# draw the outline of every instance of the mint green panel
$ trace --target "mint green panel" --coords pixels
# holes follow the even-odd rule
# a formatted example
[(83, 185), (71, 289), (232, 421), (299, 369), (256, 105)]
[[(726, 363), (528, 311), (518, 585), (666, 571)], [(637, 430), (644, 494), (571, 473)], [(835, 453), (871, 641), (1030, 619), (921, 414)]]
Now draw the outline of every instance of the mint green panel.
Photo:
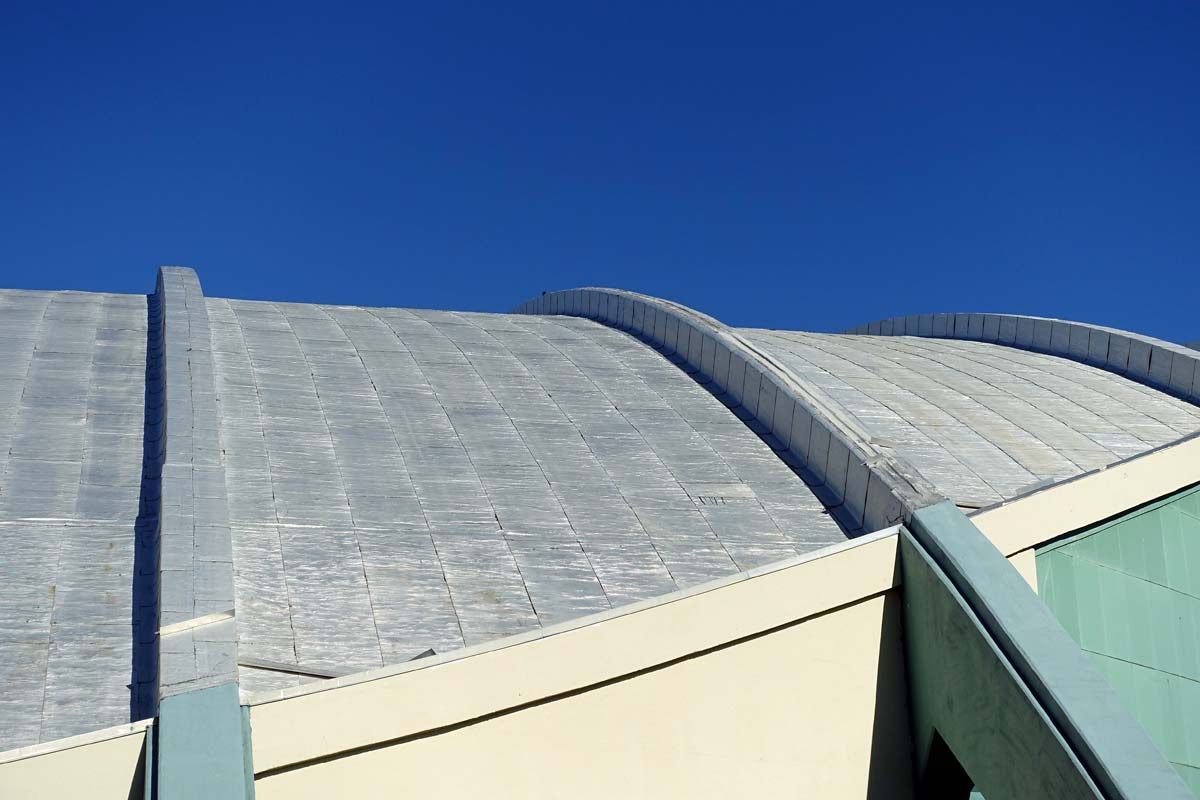
[(155, 796), (162, 800), (252, 800), (254, 793), (248, 720), (240, 706), (238, 684), (230, 682), (165, 697), (160, 703), (157, 731), (156, 763), (157, 783)]
[(1063, 626), (1090, 657), (1198, 798), (1200, 794), (1200, 486), (1192, 488), (1037, 550), (1036, 557), (1040, 595)]

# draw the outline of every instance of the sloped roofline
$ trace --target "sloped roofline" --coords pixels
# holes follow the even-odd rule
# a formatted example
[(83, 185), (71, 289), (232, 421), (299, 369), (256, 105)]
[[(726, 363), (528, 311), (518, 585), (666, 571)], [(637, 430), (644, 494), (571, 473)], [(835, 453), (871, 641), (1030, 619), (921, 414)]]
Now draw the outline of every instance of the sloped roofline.
[(1044, 353), (1099, 367), (1200, 405), (1200, 352), (1185, 346), (1128, 331), (1085, 323), (1023, 315), (984, 313), (934, 313), (893, 317), (859, 325), (843, 332), (847, 334), (885, 336), (911, 336), (981, 341)]
[(1193, 486), (1200, 484), (1200, 432), (1093, 471), (1074, 476), (976, 511), (968, 515), (1006, 557), (1024, 550), (1041, 546)]
[(740, 407), (768, 433), (767, 442), (814, 487), (814, 491), (851, 535), (885, 528), (908, 518), (916, 510), (943, 500), (925, 476), (892, 449), (876, 441), (856, 422), (826, 398), (822, 390), (787, 368), (733, 329), (711, 317), (676, 303), (620, 289), (589, 287), (542, 294), (516, 307), (512, 313), (561, 315), (585, 317), (634, 335), (682, 361), (681, 365), (701, 383), (712, 383), (735, 411)]

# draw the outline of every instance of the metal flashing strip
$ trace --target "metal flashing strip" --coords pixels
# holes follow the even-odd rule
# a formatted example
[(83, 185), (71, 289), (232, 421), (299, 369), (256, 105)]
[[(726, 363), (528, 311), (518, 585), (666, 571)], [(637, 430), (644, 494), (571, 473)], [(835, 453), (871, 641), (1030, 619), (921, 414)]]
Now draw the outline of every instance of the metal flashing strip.
[(353, 670), (322, 668), (250, 657), (246, 656), (240, 656), (238, 662), (239, 666), (268, 671), (321, 679), (331, 679), (353, 674)]
[(820, 390), (794, 373), (725, 324), (679, 304), (623, 290), (599, 288), (584, 288), (543, 294), (516, 307), (512, 313), (580, 316), (589, 318), (644, 339), (668, 355), (675, 355), (699, 383), (713, 382), (728, 405), (743, 411), (765, 431), (767, 441), (809, 484), (850, 536), (881, 529), (905, 519), (915, 510), (940, 501), (941, 497), (916, 468), (874, 439)]
[[(281, 662), (242, 655), (238, 660), (238, 665), (254, 669), (321, 679), (333, 679), (353, 675), (356, 671), (352, 669), (341, 668), (316, 667), (307, 665)], [(437, 655), (436, 649), (428, 648), (406, 660), (410, 662), (432, 657)]]
[[(973, 523), (948, 501), (914, 513), (910, 527), (911, 538), (941, 573), (1007, 662), (1031, 698), (1036, 702), (1104, 798), (1189, 798), (1190, 791), (1109, 687), (1107, 683), (1033, 591)], [(918, 591), (905, 574), (906, 594)]]
[(161, 312), (163, 411), (161, 492), (158, 534), (159, 699), (181, 692), (237, 680), (235, 622), (232, 617), (195, 627), (198, 620), (213, 614), (226, 614), (234, 605), (232, 552), (224, 471), (221, 460), (209, 324), (203, 293), (196, 273), (189, 268), (163, 267), (158, 272), (156, 294)]
[(901, 316), (863, 324), (847, 330), (846, 334), (882, 336), (911, 336), (975, 340), (1046, 353), (1099, 367), (1200, 405), (1200, 353), (1189, 347), (1122, 330), (1077, 322), (1021, 315), (982, 313), (938, 313)]

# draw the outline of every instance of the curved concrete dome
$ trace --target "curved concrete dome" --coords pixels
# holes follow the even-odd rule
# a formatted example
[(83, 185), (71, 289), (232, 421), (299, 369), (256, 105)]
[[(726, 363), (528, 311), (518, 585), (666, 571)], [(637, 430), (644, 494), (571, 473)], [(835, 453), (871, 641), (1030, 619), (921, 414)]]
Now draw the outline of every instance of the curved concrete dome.
[(1042, 483), (1054, 482), (1131, 457), (1200, 430), (1200, 408), (1159, 390), (1101, 368), (1061, 357), (987, 342), (908, 336), (871, 336), (744, 329), (739, 332), (822, 392), (879, 440), (888, 443), (947, 496), (963, 506), (978, 507), (1011, 498)]
[[(194, 271), (164, 267), (153, 296), (0, 291), (0, 655), (0, 751), (155, 715), (159, 701), (193, 689), (236, 683), (249, 692), (278, 689), (526, 633), (784, 560), (896, 524), (947, 495), (965, 507), (982, 506), (1143, 452), (1200, 430), (1200, 408), (1185, 401), (1198, 373), (1194, 351), (1085, 326), (964, 318), (964, 340), (735, 329), (677, 304), (617, 290), (587, 289), (541, 295), (509, 315), (205, 299)], [(867, 326), (863, 334), (898, 332), (894, 324)]]
[[(0, 680), (0, 749), (64, 737), (147, 715), (136, 690), (142, 675), (134, 659), (134, 642), (140, 637), (153, 639), (154, 619), (142, 620), (135, 604), (135, 529), (153, 520), (138, 516), (142, 487), (148, 314), (147, 297), (67, 292), (0, 291)], [(154, 566), (137, 564), (152, 573)]]
[[(284, 304), (209, 299), (220, 432), (229, 501), (241, 660), (299, 664), (298, 670), (358, 670), (406, 660), (430, 648), (443, 652), (673, 591), (843, 540), (845, 535), (805, 484), (738, 416), (661, 354), (626, 333), (583, 319)], [(257, 690), (294, 684), (294, 675), (243, 668), (242, 685)]]

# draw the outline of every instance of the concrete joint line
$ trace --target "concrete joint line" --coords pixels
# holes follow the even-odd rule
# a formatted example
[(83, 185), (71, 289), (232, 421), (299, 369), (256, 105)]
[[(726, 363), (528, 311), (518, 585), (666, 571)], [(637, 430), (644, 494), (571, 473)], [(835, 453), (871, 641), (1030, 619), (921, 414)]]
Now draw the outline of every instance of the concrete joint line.
[[(585, 317), (644, 339), (675, 360), (702, 384), (710, 381), (793, 455), (784, 459), (812, 475), (819, 496), (851, 536), (883, 528), (909, 518), (917, 510), (944, 500), (930, 482), (890, 447), (878, 446), (864, 429), (815, 386), (787, 368), (720, 321), (676, 303), (620, 289), (586, 288), (546, 293), (514, 308), (513, 314), (552, 314)], [(809, 435), (806, 421), (803, 435), (793, 438), (793, 408), (813, 421), (814, 433)], [(724, 361), (706, 368), (714, 349), (726, 352), (729, 366), (723, 369)], [(809, 446), (818, 426), (821, 430), (822, 445)], [(823, 463), (831, 452), (837, 452), (839, 465)], [(849, 465), (838, 468), (842, 457), (848, 457)]]
[(159, 636), (168, 636), (235, 618), (234, 608), (227, 611), (214, 613), (169, 625), (158, 630)]

